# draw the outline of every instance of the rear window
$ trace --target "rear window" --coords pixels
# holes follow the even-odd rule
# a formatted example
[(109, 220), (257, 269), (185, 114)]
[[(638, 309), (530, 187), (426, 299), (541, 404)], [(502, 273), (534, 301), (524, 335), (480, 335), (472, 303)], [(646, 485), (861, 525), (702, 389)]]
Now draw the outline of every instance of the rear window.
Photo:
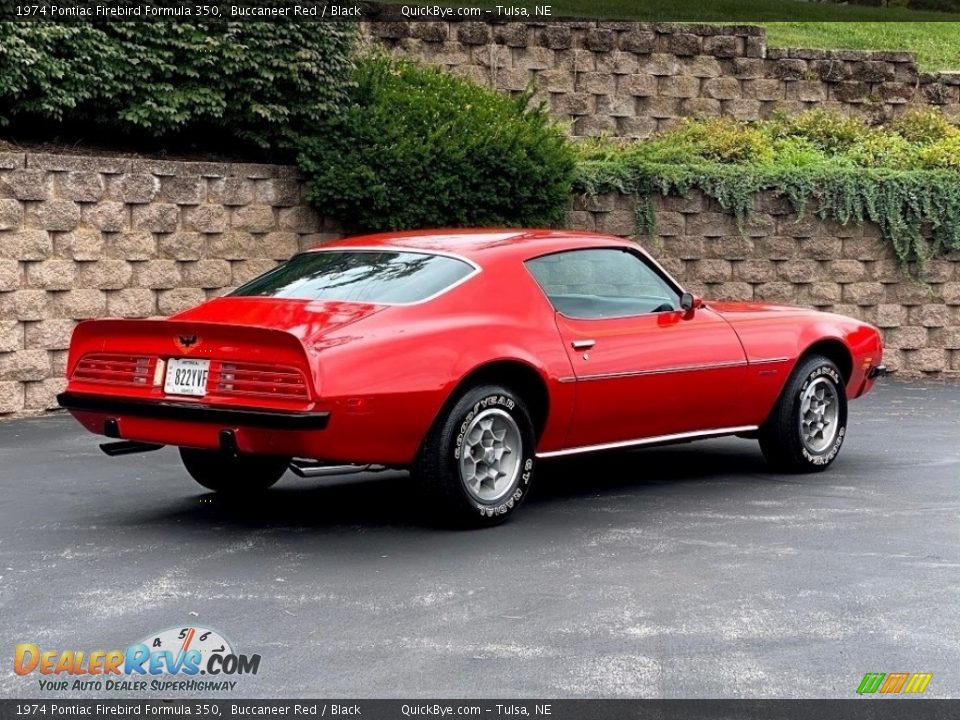
[(346, 250), (309, 252), (297, 255), (287, 262), (243, 285), (230, 294), (237, 296), (262, 296), (308, 300), (324, 300), (394, 304), (414, 303), (430, 298), (469, 276), (474, 270), (473, 266), (459, 259), (438, 255), (400, 251), (372, 251)]

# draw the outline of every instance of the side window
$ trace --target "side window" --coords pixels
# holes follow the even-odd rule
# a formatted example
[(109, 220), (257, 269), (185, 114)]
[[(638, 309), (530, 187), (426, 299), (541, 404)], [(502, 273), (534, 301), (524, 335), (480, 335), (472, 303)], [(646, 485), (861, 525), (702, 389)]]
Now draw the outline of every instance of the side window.
[(530, 260), (525, 263), (557, 311), (571, 318), (594, 319), (621, 317), (676, 310), (680, 308), (678, 294), (668, 283), (639, 257), (628, 251), (610, 248), (567, 251)]

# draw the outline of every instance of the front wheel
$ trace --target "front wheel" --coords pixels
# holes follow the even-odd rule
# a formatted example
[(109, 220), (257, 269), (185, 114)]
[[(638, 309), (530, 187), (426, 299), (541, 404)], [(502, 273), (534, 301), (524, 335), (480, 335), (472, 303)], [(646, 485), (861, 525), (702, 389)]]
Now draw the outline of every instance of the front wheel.
[(507, 519), (529, 494), (534, 470), (535, 433), (529, 413), (522, 399), (511, 389), (494, 385), (485, 385), (467, 390), (436, 423), (423, 445), (412, 471), (423, 498), (439, 520), (463, 527), (479, 527), (495, 525)]
[(815, 355), (802, 360), (795, 369), (769, 417), (759, 433), (760, 447), (767, 461), (776, 469), (788, 472), (815, 472), (824, 470), (835, 460), (845, 439), (847, 419), (847, 400), (844, 381), (836, 365), (827, 358)]
[(180, 448), (180, 455), (185, 468), (194, 480), (207, 489), (226, 494), (235, 495), (250, 494), (264, 491), (276, 483), (285, 472), (289, 464), (289, 458), (280, 456), (241, 454), (230, 454), (218, 451), (187, 448)]

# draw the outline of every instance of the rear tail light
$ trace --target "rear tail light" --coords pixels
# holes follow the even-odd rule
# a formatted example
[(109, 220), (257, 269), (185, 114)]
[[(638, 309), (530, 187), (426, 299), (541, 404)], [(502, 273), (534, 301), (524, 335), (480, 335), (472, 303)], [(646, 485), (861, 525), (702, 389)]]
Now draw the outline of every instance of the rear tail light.
[(213, 361), (207, 387), (208, 393), (253, 397), (251, 396), (295, 400), (307, 400), (309, 396), (306, 382), (303, 374), (298, 368), (283, 366), (275, 366), (247, 363)]
[(152, 386), (157, 361), (156, 357), (149, 357), (117, 354), (95, 353), (86, 355), (78, 362), (73, 374), (73, 379), (78, 381), (129, 386)]
[[(287, 400), (309, 400), (309, 392), (304, 373), (296, 367), (212, 360), (207, 385), (207, 392), (213, 394), (247, 397), (273, 398)], [(165, 368), (164, 360), (153, 357), (119, 354), (95, 353), (83, 356), (73, 372), (72, 379), (79, 382), (99, 383), (130, 387), (150, 387), (162, 385)]]

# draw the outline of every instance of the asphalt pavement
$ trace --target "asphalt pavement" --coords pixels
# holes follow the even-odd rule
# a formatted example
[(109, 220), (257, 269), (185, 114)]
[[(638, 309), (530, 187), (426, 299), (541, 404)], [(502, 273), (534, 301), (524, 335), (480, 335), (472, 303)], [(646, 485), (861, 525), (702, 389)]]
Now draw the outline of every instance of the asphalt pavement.
[(496, 529), (467, 532), (434, 529), (421, 521), (406, 476), (395, 473), (306, 481), (289, 474), (258, 504), (224, 502), (192, 483), (173, 449), (110, 459), (69, 416), (55, 416), (0, 423), (0, 697), (142, 697), (129, 692), (40, 692), (37, 673), (21, 677), (13, 672), (13, 647), (20, 642), (58, 650), (121, 649), (170, 626), (215, 628), (242, 653), (262, 655), (257, 675), (235, 676), (236, 690), (215, 697), (527, 697), (852, 697), (865, 672), (933, 672), (926, 696), (960, 697), (960, 384), (886, 382), (868, 397), (852, 403), (848, 439), (838, 461), (825, 474), (783, 476), (768, 472), (755, 442), (731, 439), (541, 464), (533, 495), (513, 521)]

